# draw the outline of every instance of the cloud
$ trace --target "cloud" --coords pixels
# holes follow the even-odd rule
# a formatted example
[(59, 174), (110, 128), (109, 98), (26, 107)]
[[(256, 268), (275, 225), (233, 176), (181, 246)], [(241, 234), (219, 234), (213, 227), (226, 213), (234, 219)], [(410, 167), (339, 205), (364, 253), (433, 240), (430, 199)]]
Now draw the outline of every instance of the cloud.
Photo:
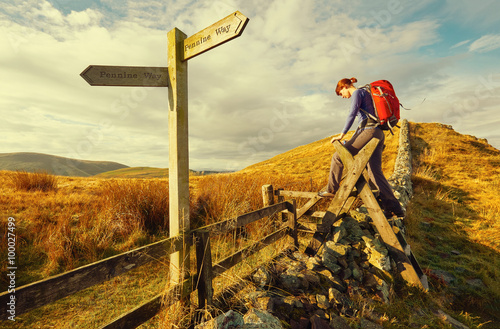
[(498, 35), (488, 34), (483, 36), (470, 44), (469, 49), (469, 51), (482, 53), (491, 51), (500, 48), (500, 35)]
[(450, 49), (452, 49), (460, 47), (467, 44), (471, 42), (471, 40), (465, 40), (463, 41), (462, 41), (450, 47)]
[[(167, 66), (167, 32), (176, 26), (189, 36), (237, 10), (251, 19), (242, 36), (189, 61), (189, 109), (190, 161), (192, 169), (238, 169), (296, 147), (337, 133), (342, 129), (349, 104), (332, 93), (340, 78), (355, 76), (362, 83), (384, 78), (393, 81), (402, 102), (414, 111), (404, 113), (418, 120), (444, 121), (443, 111), (452, 107), (452, 96), (458, 90), (465, 92), (474, 85), (460, 82), (478, 80), (456, 72), (465, 59), (459, 56), (438, 58), (429, 55), (424, 50), (438, 44), (443, 37), (439, 33), (443, 22), (430, 15), (410, 17), (411, 13), (423, 10), (430, 2), (419, 2), (418, 8), (401, 1), (401, 10), (388, 6), (358, 6), (354, 12), (333, 1), (253, 1), (227, 0), (211, 2), (203, 1), (130, 1), (114, 0), (82, 2), (78, 10), (71, 7), (71, 1), (62, 1), (59, 7), (44, 0), (28, 0), (17, 7), (13, 1), (3, 8), (4, 15), (0, 15), (0, 62), (3, 77), (0, 81), (0, 110), (10, 113), (3, 127), (6, 138), (2, 148), (4, 152), (33, 151), (96, 160), (111, 160), (134, 166), (168, 167), (168, 101), (166, 88), (90, 87), (78, 74), (89, 65)], [(476, 52), (487, 49), (486, 42), (475, 41)], [(489, 111), (495, 106), (485, 99), (480, 102)]]

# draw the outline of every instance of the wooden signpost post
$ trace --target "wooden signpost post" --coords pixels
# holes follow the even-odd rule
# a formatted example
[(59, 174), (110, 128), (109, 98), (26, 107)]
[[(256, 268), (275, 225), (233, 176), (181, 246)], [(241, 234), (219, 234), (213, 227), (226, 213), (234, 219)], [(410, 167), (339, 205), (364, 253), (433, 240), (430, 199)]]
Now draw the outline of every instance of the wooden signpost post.
[[(249, 19), (238, 11), (230, 15), (189, 37), (176, 28), (168, 32), (168, 67), (142, 67), (89, 65), (80, 75), (92, 86), (130, 86), (153, 87), (168, 87), (169, 115), (169, 198), (170, 236), (182, 238), (190, 228), (189, 209), (189, 161), (188, 138), (188, 75), (187, 60), (201, 54), (241, 35), (249, 20)], [(186, 240), (184, 251), (172, 254), (170, 268), (172, 284), (177, 284), (183, 281), (183, 275), (189, 274), (189, 245)]]

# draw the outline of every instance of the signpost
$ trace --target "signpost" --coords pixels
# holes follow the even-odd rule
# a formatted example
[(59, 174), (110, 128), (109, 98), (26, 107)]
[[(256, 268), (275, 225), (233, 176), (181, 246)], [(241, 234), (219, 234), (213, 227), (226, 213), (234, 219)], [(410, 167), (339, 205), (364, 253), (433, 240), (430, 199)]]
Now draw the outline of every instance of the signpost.
[[(170, 236), (183, 238), (185, 232), (189, 231), (190, 227), (189, 208), (189, 160), (188, 137), (188, 73), (187, 60), (201, 54), (241, 35), (249, 20), (249, 19), (238, 11), (230, 15), (189, 37), (176, 28), (168, 32), (168, 67), (144, 67), (89, 65), (80, 75), (92, 86), (128, 86), (151, 87), (168, 87), (169, 117), (169, 200)], [(183, 281), (182, 275), (189, 274), (189, 250), (187, 240), (182, 252), (171, 254), (170, 270), (172, 283), (177, 284)]]

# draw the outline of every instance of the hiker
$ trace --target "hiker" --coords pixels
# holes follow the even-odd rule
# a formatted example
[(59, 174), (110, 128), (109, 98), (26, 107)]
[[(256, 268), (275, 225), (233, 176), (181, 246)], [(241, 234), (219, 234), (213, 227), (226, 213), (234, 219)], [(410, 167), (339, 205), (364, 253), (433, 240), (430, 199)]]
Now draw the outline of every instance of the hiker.
[[(357, 116), (359, 123), (357, 129), (352, 138), (343, 143), (349, 152), (354, 156), (373, 138), (378, 138), (380, 141), (369, 161), (368, 166), (368, 170), (371, 182), (374, 183), (380, 192), (379, 196), (384, 213), (389, 218), (395, 215), (398, 217), (404, 217), (404, 212), (399, 202), (395, 197), (389, 184), (382, 171), (382, 154), (384, 147), (385, 136), (377, 121), (369, 117), (364, 111), (374, 115), (375, 111), (372, 98), (370, 92), (364, 89), (358, 89), (354, 85), (357, 81), (356, 77), (349, 79), (345, 78), (338, 82), (336, 89), (336, 94), (345, 98), (352, 98), (350, 110), (344, 127), (340, 135), (332, 138), (331, 143), (342, 140), (351, 127)], [(329, 177), (326, 191), (321, 191), (317, 194), (322, 197), (333, 197), (338, 189), (340, 184), (344, 165), (342, 163), (339, 155), (335, 152), (332, 157)]]

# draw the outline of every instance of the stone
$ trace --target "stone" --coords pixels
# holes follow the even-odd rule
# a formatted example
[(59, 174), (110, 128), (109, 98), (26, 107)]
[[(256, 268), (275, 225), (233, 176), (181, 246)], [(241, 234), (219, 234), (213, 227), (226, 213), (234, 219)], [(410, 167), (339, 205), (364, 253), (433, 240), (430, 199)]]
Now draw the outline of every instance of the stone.
[(290, 323), (291, 329), (301, 329), (308, 328), (310, 324), (310, 320), (303, 317), (302, 317), (298, 320), (300, 321), (291, 320)]
[(466, 281), (467, 284), (475, 288), (484, 288), (486, 287), (482, 280), (480, 279), (470, 279)]
[(261, 298), (257, 298), (255, 305), (260, 309), (271, 311), (274, 309), (274, 305), (275, 303), (273, 298), (271, 297), (259, 297)]
[(367, 246), (364, 251), (368, 257), (368, 262), (372, 265), (382, 270), (389, 271), (391, 268), (391, 261), (388, 255), (388, 250), (378, 238), (370, 240), (364, 236), (363, 238)]
[(456, 277), (452, 274), (446, 271), (438, 269), (431, 269), (430, 271), (432, 275), (436, 276), (439, 279), (443, 281), (446, 285), (450, 285), (452, 283), (456, 280)]
[(299, 273), (295, 273), (292, 271), (287, 271), (287, 272), (280, 274), (279, 278), (280, 282), (285, 289), (289, 291), (296, 291), (300, 289), (301, 285), (301, 281), (299, 277), (298, 276)]
[[(245, 325), (252, 324), (261, 324), (259, 327), (253, 326), (251, 328), (282, 329), (283, 327), (279, 319), (269, 313), (265, 311), (253, 308), (247, 312), (243, 318)], [(243, 328), (250, 328), (248, 325)]]
[(363, 272), (357, 263), (357, 262), (354, 261), (349, 264), (349, 269), (351, 270), (352, 276), (354, 279), (360, 282), (362, 282), (363, 278)]
[(303, 308), (303, 305), (299, 298), (298, 298), (294, 296), (288, 296), (283, 299), (283, 301), (284, 303), (289, 305), (293, 308)]
[(252, 277), (254, 281), (259, 287), (264, 288), (270, 285), (272, 280), (272, 276), (271, 273), (265, 268), (261, 267), (252, 275)]
[(350, 307), (351, 303), (350, 299), (338, 290), (334, 288), (330, 288), (329, 291), (329, 300), (331, 304), (340, 305), (338, 306), (345, 307)]
[(316, 271), (317, 270), (321, 268), (322, 266), (321, 262), (318, 258), (314, 257), (309, 257), (306, 264), (307, 269)]
[(338, 242), (346, 236), (347, 236), (347, 231), (345, 227), (341, 226), (337, 228), (336, 227), (333, 237), (332, 241), (336, 243)]
[(350, 268), (345, 268), (343, 272), (343, 280), (347, 280), (347, 279), (351, 278), (352, 274), (352, 272)]
[(239, 328), (244, 325), (244, 320), (242, 315), (232, 310), (229, 311), (211, 320), (196, 326), (195, 329), (226, 329)]
[(318, 275), (313, 271), (308, 269), (304, 269), (306, 270), (301, 271), (301, 274), (304, 279), (309, 283), (311, 284), (318, 285), (320, 284), (320, 279)]
[(326, 310), (331, 306), (329, 302), (327, 297), (326, 296), (321, 294), (317, 294), (316, 297), (316, 302), (319, 308)]
[(349, 249), (350, 247), (343, 244), (339, 244), (332, 241), (327, 241), (325, 244), (325, 252), (327, 252), (327, 250), (332, 253), (336, 257), (346, 257)]
[(310, 318), (311, 325), (311, 329), (330, 329), (329, 323), (324, 319), (323, 319), (317, 315), (315, 315)]
[(364, 284), (366, 288), (370, 288), (373, 290), (380, 292), (380, 294), (379, 295), (384, 302), (387, 303), (389, 302), (390, 287), (388, 283), (383, 279), (376, 275), (370, 272), (366, 272), (368, 273), (365, 273), (365, 277)]
[(363, 329), (382, 329), (384, 328), (380, 325), (370, 321), (364, 318), (361, 318), (360, 323), (360, 328)]
[(334, 315), (333, 314), (329, 324), (332, 329), (351, 329), (351, 328), (345, 319), (340, 316)]
[(440, 310), (438, 310), (433, 313), (444, 322), (450, 325), (455, 329), (469, 329), (469, 327), (460, 322), (444, 312)]

